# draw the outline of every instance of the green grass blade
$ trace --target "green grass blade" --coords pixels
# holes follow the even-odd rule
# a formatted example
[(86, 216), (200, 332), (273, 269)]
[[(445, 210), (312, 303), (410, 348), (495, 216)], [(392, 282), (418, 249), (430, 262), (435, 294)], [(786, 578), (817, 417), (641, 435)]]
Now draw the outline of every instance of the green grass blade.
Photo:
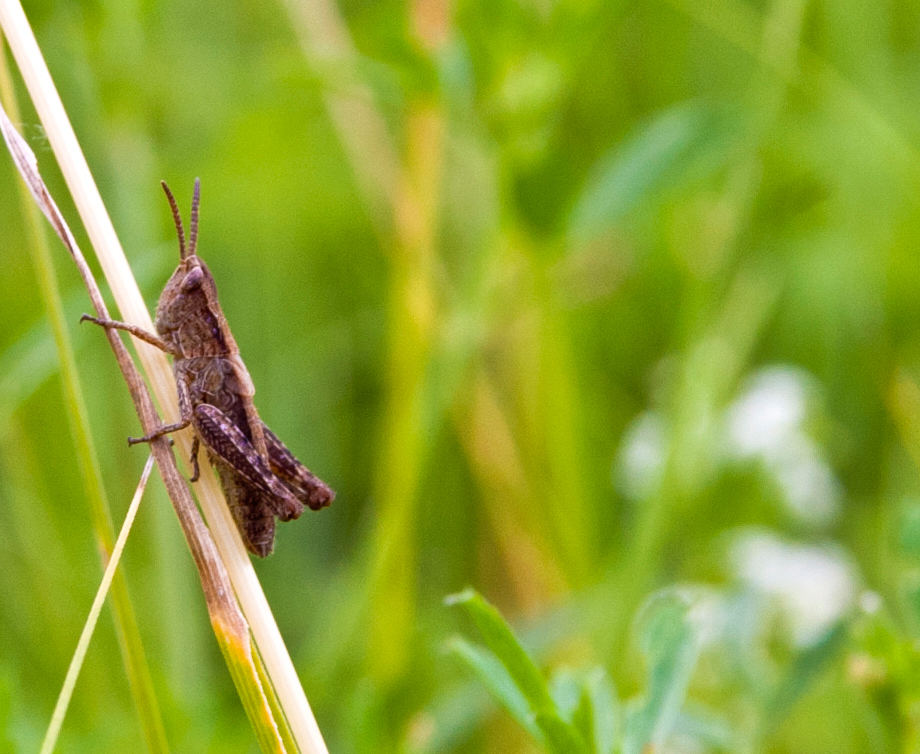
[(278, 732), (285, 750), (291, 752), (297, 752), (298, 748), (276, 692), (267, 673), (262, 659), (255, 642), (251, 642), (250, 649), (257, 674), (271, 714), (278, 728)]
[(80, 637), (69, 667), (48, 728), (40, 750), (40, 754), (51, 754), (56, 744), (73, 692), (78, 676), (84, 660), (104, 602), (115, 574), (129, 533), (134, 520), (154, 462), (153, 455), (149, 456), (112, 553)]
[(390, 293), (390, 351), (388, 357), (388, 403), (376, 482), (381, 506), (378, 526), (373, 536), (370, 580), (372, 620), (370, 627), (368, 656), (372, 673), (379, 681), (391, 682), (404, 667), (408, 659), (416, 605), (415, 568), (418, 547), (416, 527), (419, 503), (419, 486), (427, 459), (428, 447), (425, 442), (426, 405), (431, 397), (427, 377), (431, 364), (432, 348), (440, 318), (435, 264), (439, 221), (437, 195), (440, 182), (444, 129), (439, 109), (415, 102), (407, 119), (407, 155), (403, 189), (399, 201), (413, 221), (396, 223), (398, 227)]
[(473, 619), (483, 636), (490, 651), (476, 647), (462, 640), (455, 640), (451, 648), (474, 669), (486, 686), (533, 737), (542, 743), (554, 754), (588, 754), (589, 749), (579, 730), (563, 717), (540, 671), (523, 648), (499, 612), (471, 588), (461, 593), (448, 597), (446, 603), (463, 605)]
[(248, 631), (244, 635), (237, 631), (231, 623), (224, 623), (219, 616), (212, 614), (212, 623), (217, 641), (223, 654), (232, 678), (263, 754), (285, 754), (288, 750), (285, 746), (282, 733), (272, 709), (272, 704), (269, 700), (270, 694), (261, 679), (263, 675), (260, 671), (260, 662), (256, 661)]

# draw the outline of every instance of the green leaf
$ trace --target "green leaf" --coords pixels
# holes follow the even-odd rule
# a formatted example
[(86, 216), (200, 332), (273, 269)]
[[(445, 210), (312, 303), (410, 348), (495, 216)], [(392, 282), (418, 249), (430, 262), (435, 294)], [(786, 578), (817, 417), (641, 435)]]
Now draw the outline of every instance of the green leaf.
[(549, 689), (560, 717), (567, 722), (571, 723), (581, 704), (584, 691), (583, 680), (580, 674), (570, 669), (564, 669), (555, 673), (550, 680)]
[(585, 696), (590, 710), (593, 748), (595, 754), (612, 754), (620, 736), (620, 728), (621, 706), (614, 687), (605, 670), (600, 666), (589, 672), (585, 685)]
[(796, 656), (778, 685), (768, 705), (764, 720), (768, 722), (769, 729), (774, 730), (785, 718), (795, 704), (808, 689), (817, 677), (839, 653), (845, 645), (848, 634), (848, 622), (840, 621), (827, 630), (823, 635)]
[(681, 712), (674, 726), (673, 732), (691, 739), (706, 751), (725, 752), (736, 750), (735, 740), (732, 729), (724, 719), (701, 707), (697, 706), (692, 709), (686, 709)]
[(488, 647), (501, 662), (536, 714), (546, 711), (556, 712), (555, 704), (548, 690), (547, 684), (538, 668), (523, 648), (510, 628), (497, 610), (472, 589), (467, 589), (460, 593), (450, 596), (445, 600), (446, 604), (463, 606), (474, 620)]
[(546, 712), (537, 713), (536, 721), (543, 733), (549, 750), (555, 754), (588, 754), (588, 748), (584, 740), (575, 727), (567, 723), (554, 713)]
[(914, 560), (920, 560), (920, 506), (914, 502), (904, 508), (901, 512), (898, 530), (900, 547), (903, 553)]
[(550, 691), (562, 719), (573, 726), (590, 750), (598, 754), (611, 754), (617, 742), (619, 723), (619, 703), (612, 685), (604, 669), (598, 666), (589, 672), (562, 670), (554, 675), (550, 683)]
[(448, 642), (448, 650), (468, 665), (479, 678), (487, 689), (512, 716), (520, 724), (534, 737), (538, 739), (542, 738), (540, 730), (536, 723), (528, 700), (520, 690), (504, 666), (491, 652), (460, 637), (455, 637)]
[(568, 234), (573, 241), (584, 243), (606, 232), (642, 201), (686, 174), (694, 159), (711, 150), (713, 142), (725, 141), (711, 110), (697, 103), (685, 103), (667, 110), (635, 130), (600, 159), (587, 178), (585, 187), (570, 216)]
[(624, 754), (638, 754), (650, 747), (655, 750), (660, 748), (670, 733), (678, 717), (696, 660), (697, 652), (695, 632), (689, 619), (689, 607), (686, 601), (673, 591), (654, 595), (640, 612), (640, 644), (648, 663), (648, 690), (645, 700), (637, 700), (630, 705), (627, 715), (623, 749)]
[[(469, 589), (447, 598), (447, 604), (461, 604), (467, 609), (485, 639), (490, 652), (460, 640), (452, 641), (452, 649), (472, 667), (495, 696), (524, 727), (553, 754), (589, 754), (589, 749), (578, 729), (564, 718), (542, 675), (498, 611), (473, 590)], [(580, 691), (574, 678), (559, 674), (556, 689), (570, 718), (579, 702)]]

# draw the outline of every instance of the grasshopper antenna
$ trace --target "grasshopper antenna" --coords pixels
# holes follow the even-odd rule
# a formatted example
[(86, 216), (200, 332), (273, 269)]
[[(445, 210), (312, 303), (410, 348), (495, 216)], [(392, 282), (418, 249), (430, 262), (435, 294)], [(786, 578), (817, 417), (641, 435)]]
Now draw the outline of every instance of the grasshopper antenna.
[(180, 259), (186, 258), (186, 248), (184, 230), (182, 221), (175, 198), (169, 188), (165, 181), (161, 181), (161, 185), (166, 195), (171, 208), (178, 236), (180, 248)]
[(194, 256), (196, 253), (198, 232), (199, 216), (200, 192), (200, 178), (196, 178), (195, 183), (192, 204), (190, 224), (190, 230), (188, 256)]

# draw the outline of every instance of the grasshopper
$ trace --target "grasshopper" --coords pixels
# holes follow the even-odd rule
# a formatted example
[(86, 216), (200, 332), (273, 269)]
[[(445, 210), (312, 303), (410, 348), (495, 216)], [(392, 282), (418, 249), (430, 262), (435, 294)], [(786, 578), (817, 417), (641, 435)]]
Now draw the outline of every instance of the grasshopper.
[(130, 445), (147, 442), (192, 425), (195, 433), (191, 453), (192, 483), (199, 479), (198, 451), (203, 444), (222, 484), (231, 510), (247, 549), (263, 558), (272, 552), (276, 517), (285, 522), (299, 517), (306, 506), (316, 511), (332, 503), (334, 492), (306, 468), (262, 422), (253, 402), (255, 388), (218, 302), (215, 282), (206, 264), (196, 255), (201, 182), (196, 178), (192, 205), (188, 247), (176, 200), (165, 182), (161, 182), (172, 212), (179, 240), (180, 263), (162, 291), (156, 310), (154, 334), (128, 323), (100, 319), (84, 314), (80, 320), (127, 332), (172, 356), (181, 417), (179, 422), (162, 425), (144, 437), (127, 439)]

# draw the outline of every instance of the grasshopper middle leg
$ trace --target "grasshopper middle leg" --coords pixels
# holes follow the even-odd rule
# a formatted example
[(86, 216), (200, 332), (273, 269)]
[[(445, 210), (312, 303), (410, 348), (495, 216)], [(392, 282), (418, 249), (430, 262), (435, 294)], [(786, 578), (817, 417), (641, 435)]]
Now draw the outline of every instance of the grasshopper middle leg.
[(188, 387), (184, 380), (180, 377), (176, 381), (178, 402), (180, 411), (180, 420), (176, 423), (161, 425), (143, 437), (137, 438), (128, 437), (128, 444), (132, 445), (149, 442), (163, 436), (186, 428), (192, 424), (193, 418), (193, 409)]

